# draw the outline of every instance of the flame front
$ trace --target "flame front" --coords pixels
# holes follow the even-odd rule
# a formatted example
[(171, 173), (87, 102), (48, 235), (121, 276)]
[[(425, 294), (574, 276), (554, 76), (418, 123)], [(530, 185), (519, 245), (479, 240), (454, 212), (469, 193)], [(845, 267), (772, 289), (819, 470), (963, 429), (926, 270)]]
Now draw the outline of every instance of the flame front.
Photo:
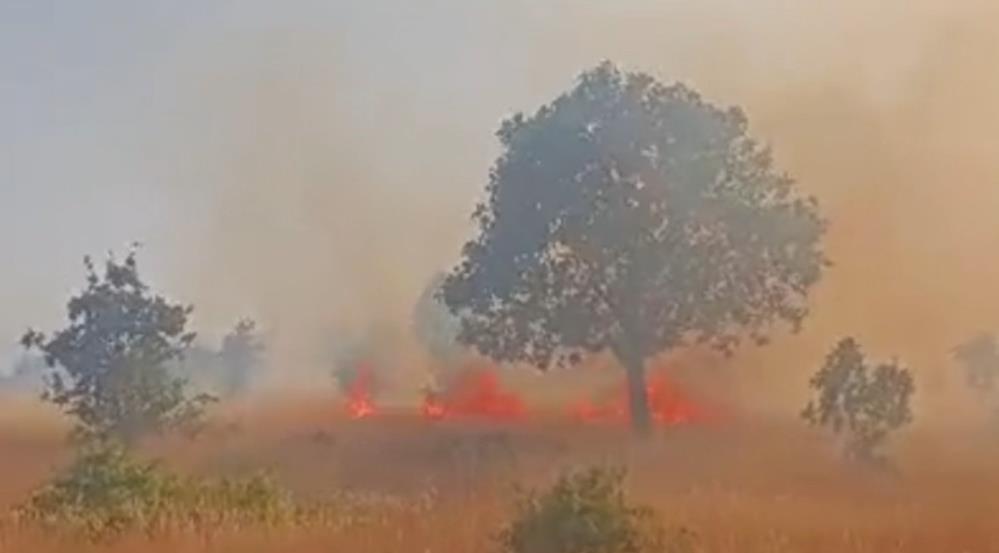
[[(663, 374), (660, 373), (647, 380), (646, 387), (650, 416), (656, 424), (667, 426), (707, 422), (711, 417), (708, 410), (689, 398)], [(603, 403), (597, 403), (588, 399), (584, 399), (570, 406), (569, 415), (575, 420), (586, 423), (597, 423), (626, 422), (629, 418), (629, 402), (626, 388), (622, 385), (617, 389), (613, 398)]]
[[(529, 413), (524, 401), (515, 392), (504, 389), (496, 372), (488, 368), (468, 368), (452, 377), (443, 390), (427, 390), (420, 408), (421, 416), (428, 420), (475, 419), (497, 422), (523, 421)], [(646, 389), (651, 420), (657, 425), (668, 426), (709, 422), (715, 418), (711, 410), (692, 400), (663, 373), (659, 371), (647, 380)], [(568, 416), (578, 422), (599, 424), (628, 422), (630, 418), (628, 394), (624, 385), (615, 387), (614, 395), (605, 401), (596, 401), (586, 398), (572, 404), (568, 407)], [(355, 375), (346, 390), (345, 413), (351, 419), (363, 419), (381, 415), (380, 410), (374, 401), (375, 373), (369, 365), (363, 364), (357, 367)]]
[(499, 379), (494, 372), (483, 369), (463, 371), (454, 378), (443, 392), (427, 392), (422, 407), (423, 416), (435, 420), (455, 418), (478, 418), (502, 421), (518, 420), (524, 417), (526, 410), (524, 403), (516, 394), (502, 389)]
[(360, 419), (369, 417), (377, 414), (377, 409), (372, 397), (372, 392), (374, 376), (370, 366), (363, 365), (358, 367), (356, 376), (351, 383), (347, 392), (346, 413), (352, 419)]

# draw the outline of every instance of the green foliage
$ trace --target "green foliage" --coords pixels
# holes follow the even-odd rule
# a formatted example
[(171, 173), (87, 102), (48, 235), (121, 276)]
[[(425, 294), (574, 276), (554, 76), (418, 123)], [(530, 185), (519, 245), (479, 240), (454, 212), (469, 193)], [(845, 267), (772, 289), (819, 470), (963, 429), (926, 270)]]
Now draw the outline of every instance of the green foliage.
[(152, 465), (144, 465), (132, 462), (121, 449), (102, 448), (83, 452), (65, 474), (36, 492), (27, 503), (16, 510), (19, 520), (39, 523), (45, 526), (58, 526), (80, 531), (93, 538), (118, 533), (141, 524), (149, 524), (154, 512), (177, 493), (178, 482), (161, 475)]
[(32, 330), (23, 335), (22, 344), (26, 349), (38, 349), (44, 356), (48, 369), (44, 397), (77, 419), (77, 436), (101, 440), (116, 439), (129, 443), (145, 433), (158, 431), (171, 426), (189, 426), (198, 422), (205, 405), (213, 399), (205, 395), (188, 397), (186, 381), (171, 374), (166, 365), (182, 357), (196, 336), (185, 328), (193, 307), (171, 303), (162, 297), (151, 293), (139, 275), (134, 251), (120, 263), (110, 256), (102, 274), (97, 273), (91, 259), (85, 257), (86, 287), (67, 303), (68, 325), (50, 337)]
[(324, 528), (330, 530), (378, 526), (393, 515), (421, 517), (435, 508), (435, 497), (431, 493), (414, 500), (404, 500), (376, 494), (339, 493), (319, 501), (305, 502), (297, 500), (266, 474), (260, 473), (244, 478), (209, 478), (181, 477), (154, 463), (138, 461), (123, 447), (104, 444), (90, 444), (83, 448), (71, 466), (32, 494), (30, 498), (13, 511), (14, 519), (21, 527), (39, 529), (49, 536), (77, 541), (108, 542), (139, 533), (152, 537), (160, 537), (179, 533), (196, 534), (208, 537), (221, 533), (296, 528)]
[(596, 468), (561, 476), (551, 488), (543, 493), (529, 492), (521, 498), (517, 505), (514, 519), (499, 535), (499, 541), (505, 553), (650, 553), (685, 552), (691, 549), (692, 535), (684, 530), (669, 534), (656, 525), (653, 512), (649, 508), (632, 506), (627, 502), (623, 489), (624, 472)]
[(867, 462), (884, 463), (884, 458), (879, 450), (892, 432), (910, 423), (912, 419), (910, 402), (915, 386), (910, 372), (896, 363), (884, 363), (872, 368), (866, 361), (859, 345), (853, 338), (844, 338), (833, 349), (818, 372), (809, 381), (815, 394), (802, 413), (803, 418), (814, 426), (828, 427), (846, 438), (845, 446), (848, 457)]
[(68, 469), (51, 483), (36, 491), (29, 500), (14, 512), (20, 522), (97, 541), (113, 539), (126, 533), (138, 531), (153, 534), (179, 528), (213, 529), (227, 526), (256, 525), (271, 525), (292, 520), (297, 515), (289, 496), (263, 474), (244, 479), (199, 480), (179, 478), (154, 464), (136, 461), (122, 448), (111, 446), (86, 448)]
[(574, 88), (530, 116), (518, 114), (503, 122), (497, 134), (503, 150), (490, 174), (486, 200), (473, 211), (479, 234), (464, 246), (462, 260), (443, 283), (442, 298), (461, 320), (459, 340), (500, 361), (528, 362), (540, 367), (578, 362), (586, 354), (610, 350), (634, 376), (632, 412), (636, 425), (648, 420), (643, 373), (645, 359), (695, 338), (728, 351), (745, 335), (762, 343), (774, 322), (787, 321), (796, 329), (806, 315), (806, 296), (827, 264), (819, 244), (825, 229), (814, 200), (797, 194), (792, 180), (774, 166), (770, 151), (749, 136), (746, 116), (738, 109), (721, 109), (703, 100), (697, 92), (680, 84), (664, 85), (647, 74), (623, 72), (608, 62), (582, 74)]
[(74, 463), (52, 481), (34, 492), (28, 500), (14, 510), (15, 520), (24, 527), (40, 528), (52, 537), (65, 537), (73, 541), (109, 542), (138, 532), (153, 537), (182, 532), (211, 536), (218, 533), (298, 527), (340, 529), (377, 525), (392, 513), (407, 513), (420, 517), (435, 507), (432, 494), (415, 501), (404, 501), (386, 496), (339, 493), (322, 501), (308, 502), (297, 501), (265, 473), (243, 478), (199, 478), (178, 476), (153, 463), (138, 461), (123, 448), (109, 445), (90, 445), (81, 450)]

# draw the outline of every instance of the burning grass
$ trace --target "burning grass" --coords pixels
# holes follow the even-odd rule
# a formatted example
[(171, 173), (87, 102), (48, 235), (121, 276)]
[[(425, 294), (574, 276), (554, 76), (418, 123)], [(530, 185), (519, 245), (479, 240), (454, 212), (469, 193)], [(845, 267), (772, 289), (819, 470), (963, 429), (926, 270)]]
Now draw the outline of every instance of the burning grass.
[[(197, 441), (170, 439), (144, 445), (145, 455), (164, 458), (164, 466), (180, 475), (241, 479), (265, 469), (281, 487), (306, 503), (339, 496), (366, 514), (347, 524), (310, 524), (279, 526), (251, 523), (211, 532), (190, 528), (151, 537), (136, 532), (106, 545), (60, 542), (29, 528), (5, 526), (0, 531), (0, 552), (56, 553), (97, 551), (163, 553), (217, 551), (304, 553), (332, 551), (461, 553), (496, 550), (498, 532), (512, 520), (516, 496), (512, 485), (545, 490), (566, 468), (616, 464), (629, 467), (626, 489), (636, 502), (653, 507), (664, 526), (691, 529), (696, 537), (693, 551), (715, 552), (995, 551), (999, 542), (999, 526), (993, 520), (999, 501), (990, 491), (998, 484), (999, 442), (988, 437), (924, 429), (906, 438), (895, 453), (902, 474), (891, 478), (842, 464), (825, 438), (790, 422), (731, 420), (722, 425), (675, 425), (662, 428), (649, 444), (634, 444), (617, 427), (568, 420), (561, 412), (547, 415), (529, 411), (521, 419), (503, 422), (463, 418), (428, 420), (417, 410), (399, 412), (383, 408), (377, 416), (353, 421), (328, 399), (298, 399), (269, 402), (251, 411), (218, 413), (215, 425)], [(0, 471), (4, 474), (1, 501), (8, 507), (21, 503), (59, 467), (69, 462), (58, 433), (39, 428), (32, 435), (12, 422), (0, 428)]]
[(504, 390), (496, 373), (487, 369), (480, 368), (463, 371), (451, 378), (444, 390), (439, 392), (432, 390), (427, 391), (421, 410), (425, 417), (433, 420), (454, 419), (480, 419), (506, 422), (522, 420), (526, 414), (526, 407), (524, 401), (512, 391)]
[[(532, 405), (514, 390), (506, 386), (491, 366), (467, 365), (446, 376), (440, 386), (427, 388), (419, 411), (427, 421), (475, 421), (505, 424), (520, 423), (551, 415), (552, 408), (548, 405)], [(663, 369), (654, 371), (647, 381), (648, 400), (652, 422), (662, 426), (708, 424), (720, 421), (721, 410), (695, 399), (677, 385)], [(599, 398), (583, 397), (560, 409), (568, 420), (584, 424), (612, 424), (618, 426), (628, 425), (629, 419), (628, 397), (624, 383), (620, 383)], [(361, 363), (349, 371), (350, 378), (343, 378), (343, 413), (350, 419), (381, 417), (393, 411), (379, 406), (377, 398), (378, 384), (376, 374), (371, 365)]]
[[(651, 419), (654, 423), (667, 426), (708, 423), (718, 420), (719, 412), (715, 409), (709, 408), (694, 400), (672, 382), (665, 373), (659, 372), (647, 380), (646, 388)], [(570, 406), (569, 413), (571, 418), (584, 423), (606, 423), (627, 424), (629, 420), (629, 412), (627, 392), (623, 384), (616, 388), (612, 397), (602, 402), (584, 399)]]

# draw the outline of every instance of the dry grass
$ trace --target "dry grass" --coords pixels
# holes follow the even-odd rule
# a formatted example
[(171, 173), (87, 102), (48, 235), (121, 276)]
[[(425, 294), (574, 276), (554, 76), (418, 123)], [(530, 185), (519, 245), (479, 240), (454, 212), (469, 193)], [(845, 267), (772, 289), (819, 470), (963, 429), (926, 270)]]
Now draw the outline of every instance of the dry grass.
[[(666, 524), (687, 526), (698, 534), (699, 552), (999, 552), (999, 469), (999, 437), (929, 430), (914, 432), (894, 450), (901, 472), (895, 478), (841, 465), (825, 440), (792, 422), (760, 421), (707, 429), (681, 428), (668, 431), (648, 444), (632, 444), (618, 429), (582, 428), (552, 419), (503, 428), (466, 424), (432, 424), (400, 413), (362, 422), (340, 420), (328, 404), (297, 401), (241, 413), (230, 412), (198, 441), (169, 440), (147, 445), (147, 454), (165, 457), (176, 470), (201, 474), (245, 474), (265, 467), (302, 497), (319, 497), (342, 489), (390, 495), (403, 502), (423, 500), (430, 492), (435, 499), (433, 509), (387, 509), (383, 516), (344, 527), (272, 531), (251, 528), (229, 535), (177, 535), (152, 541), (138, 537), (101, 547), (60, 542), (6, 525), (0, 532), (0, 551), (59, 553), (97, 551), (165, 553), (214, 551), (311, 553), (336, 551), (464, 553), (495, 550), (492, 537), (506, 516), (513, 482), (539, 485), (567, 466), (597, 463), (626, 464), (630, 469), (629, 485), (635, 498), (657, 508)], [(10, 507), (66, 460), (58, 426), (46, 417), (12, 416), (10, 410), (0, 421), (0, 504)]]

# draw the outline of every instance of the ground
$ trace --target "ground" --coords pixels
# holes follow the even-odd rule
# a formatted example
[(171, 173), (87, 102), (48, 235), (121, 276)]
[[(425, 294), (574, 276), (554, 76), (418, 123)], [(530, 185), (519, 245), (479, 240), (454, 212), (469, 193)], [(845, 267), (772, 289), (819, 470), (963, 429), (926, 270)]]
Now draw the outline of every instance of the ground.
[[(329, 400), (274, 401), (253, 411), (224, 413), (198, 440), (170, 438), (145, 445), (143, 455), (161, 457), (176, 470), (204, 474), (237, 474), (267, 468), (301, 497), (317, 497), (347, 489), (422, 507), (386, 509), (383, 516), (349, 528), (262, 533), (254, 529), (222, 536), (182, 535), (154, 540), (138, 537), (100, 548), (57, 542), (5, 524), (0, 535), (0, 551), (60, 553), (93, 551), (187, 553), (209, 551), (306, 553), (339, 551), (464, 553), (495, 550), (494, 536), (508, 513), (514, 485), (541, 486), (566, 467), (603, 463), (629, 467), (628, 487), (633, 498), (656, 508), (664, 524), (693, 529), (698, 551), (725, 553), (790, 552), (999, 552), (999, 493), (999, 437), (937, 428), (914, 429), (893, 446), (897, 471), (890, 473), (849, 466), (837, 457), (834, 442), (791, 419), (735, 418), (720, 424), (662, 427), (651, 441), (632, 441), (621, 427), (586, 424), (540, 415), (518, 422), (428, 421), (414, 412), (397, 412), (351, 421)], [(59, 419), (31, 402), (7, 401), (0, 424), (0, 503), (5, 508), (15, 504), (69, 458)]]

